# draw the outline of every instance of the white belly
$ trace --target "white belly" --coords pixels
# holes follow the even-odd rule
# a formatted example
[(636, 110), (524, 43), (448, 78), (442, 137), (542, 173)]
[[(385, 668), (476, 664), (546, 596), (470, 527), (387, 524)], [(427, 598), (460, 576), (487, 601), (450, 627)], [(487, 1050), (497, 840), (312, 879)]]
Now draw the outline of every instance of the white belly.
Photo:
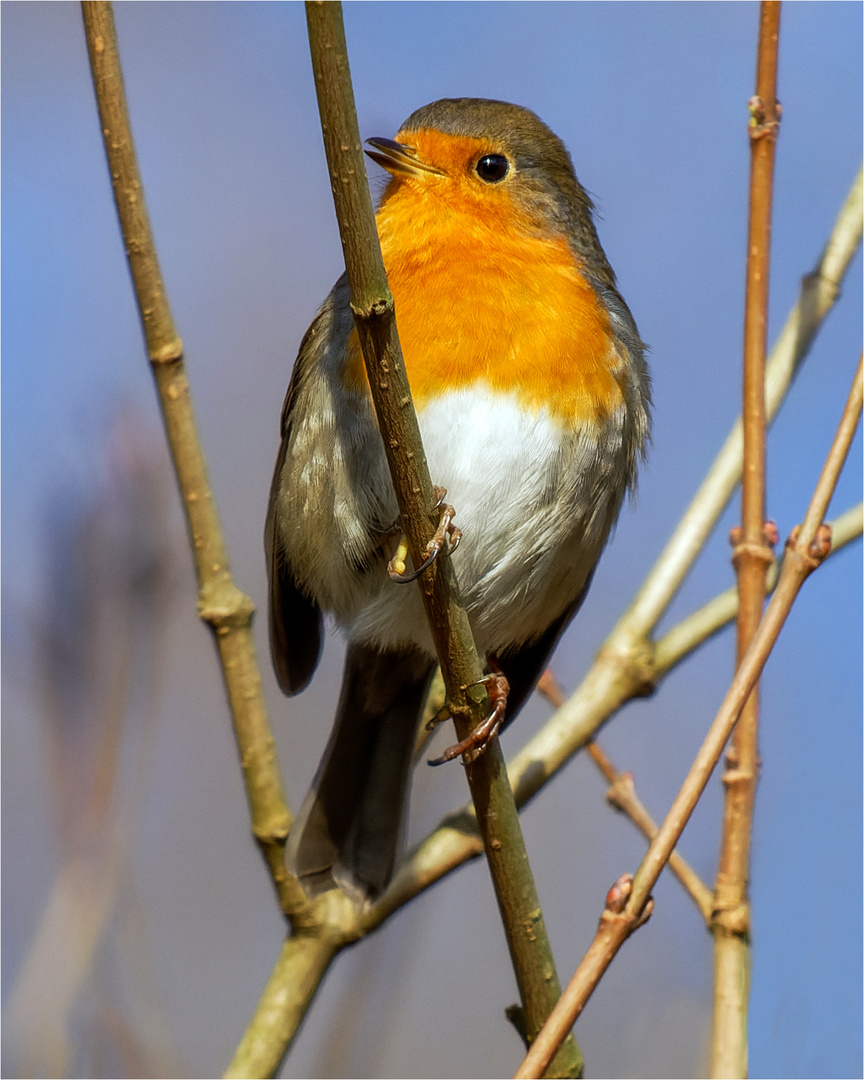
[[(619, 418), (574, 433), (546, 414), (532, 415), (519, 409), (510, 395), (491, 396), (487, 388), (477, 386), (450, 393), (421, 410), (419, 420), (433, 483), (447, 488), (447, 500), (456, 507), (456, 522), (463, 531), (463, 539), (451, 562), (481, 652), (500, 652), (538, 637), (554, 618), (566, 611), (582, 590), (606, 541), (626, 484)], [(417, 586), (392, 583), (384, 574), (352, 614), (341, 619), (351, 640), (391, 647), (409, 642), (433, 651)]]

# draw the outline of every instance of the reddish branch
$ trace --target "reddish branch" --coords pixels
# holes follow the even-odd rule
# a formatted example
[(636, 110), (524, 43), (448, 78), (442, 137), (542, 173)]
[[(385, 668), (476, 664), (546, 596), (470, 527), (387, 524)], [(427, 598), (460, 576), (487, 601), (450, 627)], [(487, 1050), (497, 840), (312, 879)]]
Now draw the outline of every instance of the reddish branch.
[(651, 892), (708, 781), (739, 716), (761, 672), (804, 581), (818, 567), (830, 551), (830, 529), (823, 520), (862, 412), (862, 360), (857, 370), (841, 421), (802, 525), (794, 530), (787, 543), (778, 585), (750, 645), (678, 795), (631, 882), (629, 878), (619, 882), (604, 911), (595, 938), (547, 1022), (532, 1045), (514, 1078), (540, 1078), (559, 1044), (575, 1022), (600, 979), (627, 937), (644, 922), (650, 912)]
[[(653, 840), (658, 830), (657, 825), (638, 797), (632, 773), (619, 771), (596, 741), (592, 739), (586, 745), (587, 752), (601, 773), (610, 785), (606, 793), (607, 802), (631, 819), (649, 841)], [(677, 851), (673, 851), (669, 861), (669, 866), (696, 904), (707, 924), (711, 919), (713, 899), (712, 893), (696, 872)], [(539, 681), (537, 688), (557, 709), (564, 705), (565, 697), (551, 670), (547, 669)]]
[[(743, 365), (743, 430), (744, 444), (741, 528), (732, 559), (737, 572), (739, 598), (736, 661), (740, 666), (762, 617), (767, 572), (774, 559), (765, 531), (765, 360), (767, 332), (773, 175), (780, 112), (776, 90), (780, 2), (767, 0), (761, 4), (755, 96), (750, 101), (751, 168)], [(753, 815), (758, 766), (758, 728), (759, 700), (757, 684), (748, 698), (732, 736), (723, 779), (725, 790), (724, 815), (711, 930), (714, 936), (714, 1003), (711, 1057), (712, 1076), (746, 1076), (747, 1038), (747, 1001), (749, 994), (749, 881)]]

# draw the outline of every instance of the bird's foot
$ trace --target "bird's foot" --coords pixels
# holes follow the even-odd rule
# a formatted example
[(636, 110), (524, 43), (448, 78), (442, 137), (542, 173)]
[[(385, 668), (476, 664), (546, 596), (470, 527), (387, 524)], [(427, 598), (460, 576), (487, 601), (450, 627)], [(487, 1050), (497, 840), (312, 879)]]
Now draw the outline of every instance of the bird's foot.
[(434, 561), (446, 544), (448, 554), (452, 554), (456, 549), (462, 537), (462, 531), (452, 523), (456, 512), (453, 506), (445, 503), (446, 489), (435, 486), (433, 491), (440, 514), (438, 527), (425, 549), (424, 559), (419, 568), (406, 574), (407, 542), (403, 532), (395, 554), (388, 564), (388, 574), (392, 580), (398, 583), (408, 583), (416, 580)]
[[(484, 685), (488, 688), (492, 709), (488, 717), (480, 724), (463, 740), (447, 748), (439, 758), (428, 760), (430, 765), (437, 766), (463, 755), (465, 763), (472, 763), (480, 757), (500, 730), (504, 720), (509, 692), (509, 682), (494, 662), (490, 661), (496, 670), (468, 686)], [(430, 728), (448, 718), (449, 714), (443, 710), (426, 725)], [(469, 689), (465, 685), (462, 690)]]

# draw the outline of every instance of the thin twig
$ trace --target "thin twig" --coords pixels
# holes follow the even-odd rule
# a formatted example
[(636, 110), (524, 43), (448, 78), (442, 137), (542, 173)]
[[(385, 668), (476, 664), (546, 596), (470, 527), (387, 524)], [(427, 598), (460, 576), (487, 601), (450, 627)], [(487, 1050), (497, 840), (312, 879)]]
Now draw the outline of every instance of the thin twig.
[[(738, 610), (738, 589), (734, 586), (718, 595), (674, 626), (657, 641), (655, 648), (655, 671), (658, 677), (667, 673), (683, 659), (723, 629), (736, 618)], [(831, 558), (852, 541), (861, 537), (864, 530), (864, 506), (860, 503), (845, 512), (831, 523), (833, 539)], [(769, 568), (765, 584), (766, 595), (770, 596), (776, 586), (778, 575), (776, 563)]]
[(252, 601), (233, 584), (225, 544), (196, 427), (183, 358), (183, 348), (173, 320), (162, 280), (148, 215), (129, 120), (111, 3), (106, 0), (84, 0), (82, 7), (90, 63), (113, 190), (137, 302), (183, 504), (198, 581), (198, 613), (213, 631), (227, 690), (252, 821), (252, 830), (264, 856), (284, 911), (303, 909), (305, 901), (299, 886), (284, 870), (284, 844), (292, 821), (283, 790), (276, 750), (269, 724), (251, 630)]
[[(435, 830), (412, 852), (383, 896), (372, 906), (363, 912), (353, 934), (355, 938), (370, 933), (421, 892), (466, 862), (484, 854), (473, 807), (467, 806), (447, 815)], [(670, 630), (658, 644), (658, 678), (668, 673), (705, 640), (731, 622), (737, 612), (737, 590), (732, 588)], [(830, 557), (835, 557), (845, 545), (860, 537), (862, 533), (862, 508), (860, 504), (844, 513), (831, 524), (834, 537)], [(276, 995), (275, 990), (262, 996), (262, 1010), (272, 1018), (274, 995), (285, 1011), (280, 1020), (281, 1031), (298, 1015), (294, 998)], [(545, 763), (535, 759), (535, 767), (545, 770)], [(519, 791), (534, 793), (525, 785)], [(240, 1071), (230, 1075), (254, 1075)]]
[[(650, 842), (657, 833), (657, 825), (637, 795), (633, 773), (619, 771), (596, 741), (592, 739), (586, 747), (589, 756), (610, 786), (606, 793), (606, 799), (611, 805), (631, 819)], [(713, 894), (696, 872), (677, 851), (673, 851), (669, 861), (669, 867), (696, 904), (707, 924), (711, 921)], [(547, 668), (537, 685), (537, 689), (556, 709), (564, 704), (565, 696), (551, 670)]]
[[(742, 475), (742, 422), (738, 419), (694, 497), (631, 604), (607, 639), (607, 647), (628, 653), (649, 637), (684, 580), (727, 504)], [(800, 294), (770, 355), (766, 368), (766, 419), (770, 424), (781, 405), (822, 323), (839, 296), (841, 282), (861, 241), (864, 185), (864, 177), (860, 168), (836, 220), (827, 244), (813, 270), (803, 277)]]
[(519, 1078), (540, 1077), (560, 1040), (577, 1019), (598, 982), (627, 937), (650, 915), (650, 894), (713, 771), (739, 715), (761, 672), (805, 579), (823, 562), (830, 549), (830, 529), (822, 522), (859, 421), (864, 393), (861, 357), (843, 415), (802, 525), (794, 530), (788, 541), (778, 584), (757, 631), (679, 793), (627, 889), (626, 903), (607, 904), (595, 938), (552, 1014), (514, 1077)]
[[(650, 636), (715, 525), (741, 475), (742, 447), (741, 420), (735, 425), (707, 475), (629, 608), (625, 611), (605, 641), (585, 679), (568, 701), (507, 765), (519, 807), (529, 800), (595, 733), (622, 704), (639, 694), (654, 688), (659, 674), (654, 648)], [(859, 171), (837, 218), (827, 244), (815, 269), (804, 277), (802, 291), (771, 354), (766, 373), (766, 403), (769, 420), (775, 415), (826, 314), (838, 296), (841, 282), (860, 243), (862, 232), (862, 191), (864, 179)]]
[[(765, 537), (765, 355), (767, 339), (771, 222), (774, 164), (780, 113), (776, 92), (780, 12), (780, 0), (763, 0), (760, 9), (755, 96), (749, 100), (751, 159), (744, 332), (743, 393), (743, 458), (741, 527), (733, 555), (739, 594), (737, 622), (736, 663), (740, 664), (762, 618), (768, 566), (773, 563), (773, 549)], [(724, 812), (711, 929), (714, 940), (714, 993), (710, 1073), (714, 1077), (744, 1077), (747, 1069), (747, 1002), (749, 997), (750, 939), (749, 883), (753, 817), (758, 767), (759, 684), (755, 684), (733, 731), (724, 773)]]
[[(172, 447), (183, 445), (188, 431), (195, 433), (182, 361), (182, 347), (170, 318), (155, 258), (146, 258), (153, 248), (126, 113), (110, 4), (95, 1), (83, 3), (91, 59), (119, 213), (127, 209), (143, 214), (145, 227), (133, 245), (124, 231), (140, 309)], [(242, 625), (234, 627), (230, 602), (214, 603), (214, 594), (202, 587), (202, 612), (213, 622), (221, 620), (216, 639), (224, 662), (231, 701), (248, 707), (248, 715), (235, 729), (242, 757), (255, 834), (265, 851), (285, 909), (295, 911), (303, 895), (293, 891), (290, 879), (280, 884), (282, 840), (290, 822), (260, 694), (257, 673), (234, 680), (229, 674), (248, 671), (249, 650), (239, 650), (239, 664), (231, 664), (222, 636), (243, 637), (246, 605), (241, 603), (235, 617)], [(839, 290), (839, 284), (861, 237), (861, 176), (860, 172), (817, 267), (805, 280), (801, 301), (792, 312), (775, 350), (767, 375), (769, 413), (773, 413)], [(365, 912), (346, 940), (367, 933), (425, 886), (483, 850), (472, 809), (450, 814), (446, 824), (424, 842), (379, 903)], [(562, 766), (584, 740), (630, 694), (621, 694), (620, 663), (608, 667), (582, 686), (582, 700), (593, 697), (593, 713), (586, 725), (575, 727), (573, 737), (552, 735), (553, 754), (545, 758), (536, 739), (527, 745), (511, 769), (520, 805)], [(203, 466), (198, 470), (183, 462), (183, 449), (174, 455), (200, 579), (209, 553), (218, 555), (209, 521), (215, 516)], [(331, 944), (306, 933), (305, 940), (314, 959), (306, 967), (326, 970)], [(311, 986), (298, 988), (302, 1008), (291, 1013), (302, 1016), (315, 989)], [(138, 251), (144, 254), (143, 288), (139, 291), (134, 266)], [(111, 142), (119, 144), (118, 161), (131, 154), (132, 167), (114, 165)], [(219, 575), (227, 575), (227, 560), (213, 560)], [(265, 994), (261, 1005), (272, 1007), (275, 996)], [(256, 1066), (247, 1075), (265, 1075), (265, 1070)], [(638, 657), (626, 663), (631, 670), (639, 668)], [(654, 669), (650, 662), (644, 670), (649, 677)], [(281, 1034), (283, 1048), (291, 1035)], [(109, 85), (100, 92), (102, 79)], [(288, 1019), (287, 1028), (299, 1021)], [(168, 312), (167, 323), (159, 315)]]
[[(393, 303), (382, 260), (366, 177), (349, 70), (340, 3), (314, 1), (306, 4), (311, 52), (322, 127), (351, 296), (351, 304), (365, 360), (369, 384), (412, 560), (419, 567), (436, 524), (431, 482), (399, 344)], [(518, 984), (528, 1038), (534, 1038), (561, 992), (513, 797), (498, 739), (494, 739), (482, 755), (465, 766)], [(487, 717), (490, 705), (485, 687), (480, 684), (484, 671), (475, 647), (466, 610), (459, 601), (449, 560), (439, 557), (418, 581), (460, 740)], [(575, 1075), (581, 1068), (580, 1055), (571, 1041), (554, 1067), (557, 1075)]]
[[(616, 773), (606, 799), (616, 808), (627, 815), (641, 831), (649, 842), (655, 838), (658, 832), (658, 826), (637, 795), (632, 772)], [(674, 849), (669, 856), (668, 865), (695, 903), (706, 924), (710, 923), (713, 907), (713, 894), (690, 864)]]

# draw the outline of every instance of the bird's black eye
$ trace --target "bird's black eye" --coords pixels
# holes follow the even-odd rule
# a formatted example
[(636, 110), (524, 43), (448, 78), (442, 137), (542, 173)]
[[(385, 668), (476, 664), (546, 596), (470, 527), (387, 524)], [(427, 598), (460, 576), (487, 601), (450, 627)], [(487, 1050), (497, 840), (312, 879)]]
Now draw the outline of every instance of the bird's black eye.
[(496, 154), (489, 154), (480, 158), (476, 166), (477, 175), (487, 183), (497, 183), (504, 179), (509, 171), (510, 166), (508, 160), (504, 155)]

